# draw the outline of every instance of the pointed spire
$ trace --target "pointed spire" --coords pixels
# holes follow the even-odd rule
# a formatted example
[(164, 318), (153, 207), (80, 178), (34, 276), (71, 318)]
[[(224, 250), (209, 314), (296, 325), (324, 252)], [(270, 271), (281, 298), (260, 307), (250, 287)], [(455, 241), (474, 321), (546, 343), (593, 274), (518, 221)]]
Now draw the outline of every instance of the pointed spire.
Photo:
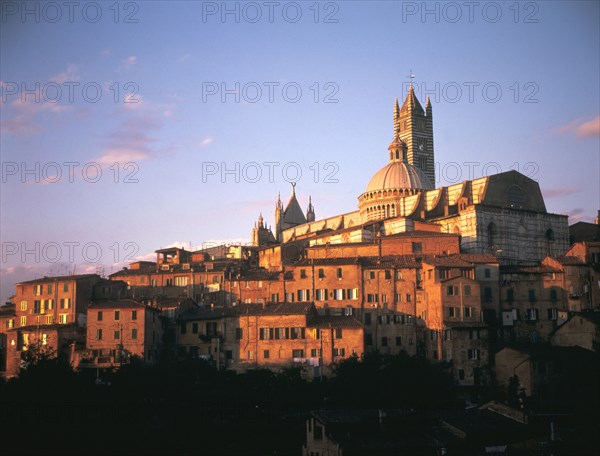
[(416, 96), (413, 88), (412, 81), (411, 81), (408, 93), (406, 98), (401, 108), (401, 112), (409, 111), (410, 112), (414, 111), (418, 112), (422, 114), (425, 113), (421, 105)]
[(309, 204), (307, 209), (306, 218), (307, 222), (313, 222), (315, 219), (315, 214), (314, 207), (312, 204), (312, 198), (313, 197), (309, 196)]
[(400, 129), (400, 108), (399, 106), (398, 99), (396, 96), (394, 106), (394, 133), (397, 133)]

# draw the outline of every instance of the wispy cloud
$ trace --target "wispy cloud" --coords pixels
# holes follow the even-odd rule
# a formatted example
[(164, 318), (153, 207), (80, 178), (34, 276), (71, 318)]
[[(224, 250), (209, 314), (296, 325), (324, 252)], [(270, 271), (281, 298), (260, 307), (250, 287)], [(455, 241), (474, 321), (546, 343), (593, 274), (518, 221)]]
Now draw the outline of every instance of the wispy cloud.
[(59, 84), (62, 84), (66, 82), (79, 81), (80, 79), (78, 72), (79, 67), (74, 64), (69, 64), (66, 69), (66, 70), (51, 77), (50, 80), (51, 82), (55, 82)]
[(102, 151), (101, 156), (95, 160), (101, 163), (134, 162), (151, 159), (159, 152), (159, 139), (149, 134), (149, 132), (158, 132), (163, 127), (164, 119), (172, 116), (174, 105), (168, 105), (151, 103), (139, 94), (135, 94), (135, 103), (132, 98), (127, 99), (118, 113), (122, 119), (117, 128), (106, 136), (106, 144)]
[(542, 193), (543, 193), (544, 197), (549, 198), (553, 198), (557, 197), (566, 196), (580, 192), (582, 190), (572, 187), (553, 187), (555, 188), (544, 189)]
[(571, 224), (588, 219), (587, 214), (586, 214), (584, 209), (580, 208), (575, 208), (570, 211), (566, 213), (569, 217), (569, 224)]
[(578, 118), (571, 121), (554, 129), (554, 132), (559, 134), (574, 133), (578, 138), (599, 137), (600, 135), (600, 115), (595, 118), (590, 120), (586, 120), (582, 118)]
[(120, 69), (126, 70), (130, 69), (136, 65), (138, 60), (136, 56), (130, 56), (125, 59), (121, 61)]
[(204, 138), (200, 143), (200, 147), (205, 147), (211, 144), (214, 140), (214, 138), (209, 136), (209, 137)]
[(600, 116), (596, 117), (596, 118), (586, 122), (580, 125), (577, 130), (577, 137), (600, 137)]

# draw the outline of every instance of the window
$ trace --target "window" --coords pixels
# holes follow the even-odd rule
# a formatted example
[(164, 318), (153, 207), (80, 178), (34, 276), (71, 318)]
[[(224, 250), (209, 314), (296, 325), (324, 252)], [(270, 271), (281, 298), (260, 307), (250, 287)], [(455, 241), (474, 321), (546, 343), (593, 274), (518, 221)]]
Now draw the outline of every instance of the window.
[(186, 323), (181, 323), (180, 326), (180, 334), (186, 334), (187, 330), (187, 326)]
[(369, 271), (369, 279), (375, 279), (375, 271)]
[(137, 340), (138, 332), (137, 328), (132, 328), (131, 332), (131, 336), (132, 340)]
[(63, 285), (63, 292), (68, 292), (69, 290), (69, 283), (67, 282), (66, 281)]
[(43, 313), (42, 302), (39, 300), (34, 300), (34, 307), (33, 312), (34, 314), (38, 314)]
[(262, 340), (267, 340), (272, 339), (273, 333), (272, 335), (273, 329), (271, 328), (260, 328), (259, 331), (259, 339)]
[(60, 301), (60, 308), (63, 309), (68, 309), (69, 307), (69, 298), (61, 298)]
[(263, 358), (265, 359), (269, 359), (270, 357), (270, 351), (268, 350), (264, 350), (263, 353)]
[(492, 300), (492, 288), (490, 287), (485, 287), (484, 290), (484, 298), (485, 302), (491, 302)]
[(315, 299), (318, 301), (324, 301), (328, 299), (328, 294), (327, 289), (316, 289), (315, 292)]
[(9, 329), (13, 328), (14, 326), (14, 319), (8, 319), (6, 322), (6, 328)]
[(321, 355), (321, 349), (311, 349), (311, 357), (315, 358), (316, 357), (320, 357)]
[(526, 319), (529, 321), (536, 321), (538, 318), (538, 309), (527, 309), (526, 312)]
[(279, 295), (278, 293), (274, 293), (272, 294), (271, 295), (271, 302), (278, 303), (279, 301)]
[(448, 279), (449, 277), (449, 270), (447, 269), (440, 269), (438, 273), (440, 281), (441, 280)]
[(557, 320), (558, 316), (558, 312), (556, 308), (550, 308), (547, 310), (548, 314), (548, 320)]
[(333, 290), (333, 292), (334, 296), (333, 297), (334, 300), (344, 300), (345, 298), (346, 290), (344, 289), (337, 289)]
[(176, 276), (175, 279), (175, 286), (187, 286), (188, 284), (188, 276)]
[(341, 279), (342, 277), (342, 268), (339, 268), (338, 266), (336, 273), (338, 279)]
[(37, 285), (33, 285), (33, 291), (34, 295), (38, 296), (42, 294), (42, 290), (43, 286), (39, 284)]
[(120, 310), (119, 312), (118, 310), (114, 312), (114, 319), (115, 321), (119, 321), (120, 319)]
[(392, 275), (390, 270), (385, 270), (385, 279), (387, 280), (391, 280)]
[(383, 347), (387, 347), (388, 345), (388, 338), (384, 336), (384, 337), (381, 338), (381, 344)]
[(342, 337), (342, 328), (336, 328), (335, 331), (335, 338), (337, 339), (341, 339)]
[(422, 243), (420, 242), (412, 242), (412, 253), (421, 253), (422, 251)]
[(53, 291), (53, 286), (52, 284), (48, 284), (47, 287), (47, 294), (51, 294)]
[(396, 272), (396, 279), (398, 280), (402, 280), (403, 276), (402, 278), (402, 272), (398, 270)]
[(120, 332), (119, 330), (115, 330), (113, 336), (114, 340), (119, 340), (120, 338)]
[(367, 302), (370, 303), (378, 302), (378, 295), (376, 294), (367, 294)]
[(319, 268), (318, 271), (318, 276), (319, 278), (323, 278), (325, 277), (324, 270), (323, 268)]
[(333, 355), (336, 356), (345, 356), (345, 348), (334, 348), (333, 351)]
[(250, 360), (254, 359), (254, 353), (251, 349), (249, 352), (248, 350), (248, 356), (247, 356)]
[(411, 302), (412, 300), (412, 295), (409, 293), (407, 293), (406, 296), (406, 302)]
[(198, 324), (199, 323), (195, 322), (193, 323), (192, 324), (192, 334), (198, 334), (199, 330)]
[(396, 336), (395, 340), (396, 346), (401, 346), (402, 344), (401, 336)]
[(304, 289), (302, 290), (297, 290), (297, 297), (299, 302), (304, 302), (309, 301), (310, 297), (310, 290), (308, 289)]
[(514, 290), (512, 289), (508, 289), (507, 292), (507, 301), (509, 302), (513, 302), (514, 300)]
[(302, 349), (293, 349), (292, 352), (292, 357), (295, 358), (303, 358), (304, 356), (304, 350)]
[(464, 317), (471, 317), (473, 316), (473, 312), (472, 307), (466, 306), (463, 310)]
[(27, 325), (27, 317), (25, 316), (21, 316), (20, 319), (20, 326), (23, 327)]
[(59, 314), (59, 324), (66, 324), (68, 321), (68, 314)]
[(206, 334), (209, 338), (210, 337), (217, 335), (217, 323), (215, 322), (207, 322), (206, 325)]
[(46, 309), (51, 310), (54, 308), (54, 304), (53, 299), (49, 299), (47, 300), (46, 301)]
[(98, 340), (102, 340), (103, 336), (103, 330), (101, 329), (97, 329), (96, 334), (96, 339)]
[(102, 311), (98, 311), (97, 314), (97, 321), (103, 321), (103, 313)]
[(489, 268), (485, 268), (487, 269), (484, 269), (484, 277), (486, 278), (490, 278), (491, 276), (491, 270)]
[(479, 329), (470, 329), (469, 332), (469, 339), (474, 340), (476, 340), (480, 338), (480, 334)]
[(358, 288), (353, 288), (355, 289), (348, 289), (346, 290), (347, 294), (347, 299), (353, 300), (357, 300), (358, 298)]
[(352, 316), (354, 314), (354, 310), (352, 306), (346, 306), (344, 309), (344, 315), (347, 316)]
[(132, 318), (130, 319), (134, 320), (137, 320), (137, 310), (132, 310)]
[(458, 295), (458, 286), (449, 285), (448, 287), (447, 285), (447, 295), (450, 296), (454, 296)]
[(456, 307), (448, 307), (448, 317), (454, 318), (455, 317), (460, 317), (460, 308)]
[(315, 424), (314, 428), (313, 439), (316, 440), (322, 440), (323, 438), (323, 429), (322, 427)]
[(307, 277), (306, 272), (306, 270), (304, 269), (300, 269), (300, 278), (302, 279)]
[(480, 358), (480, 350), (478, 349), (469, 349), (468, 352), (468, 359), (471, 360), (479, 360)]
[(529, 289), (528, 292), (528, 299), (530, 302), (534, 302), (536, 300), (535, 289)]
[(550, 300), (555, 302), (556, 300), (557, 302), (557, 290), (553, 288), (553, 289), (550, 290)]
[(20, 310), (22, 311), (26, 311), (27, 309), (27, 302), (26, 300), (22, 300), (20, 303)]
[(243, 328), (236, 328), (235, 334), (236, 340), (240, 340), (243, 339)]

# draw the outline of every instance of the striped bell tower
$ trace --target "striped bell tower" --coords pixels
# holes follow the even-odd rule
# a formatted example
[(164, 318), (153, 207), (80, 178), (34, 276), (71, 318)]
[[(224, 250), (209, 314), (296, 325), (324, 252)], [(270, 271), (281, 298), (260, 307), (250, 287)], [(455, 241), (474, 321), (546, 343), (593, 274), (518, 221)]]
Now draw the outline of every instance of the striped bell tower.
[(407, 96), (401, 108), (400, 108), (396, 97), (394, 108), (394, 129), (395, 133), (406, 145), (407, 152), (406, 155), (408, 163), (417, 167), (424, 172), (434, 187), (436, 183), (435, 174), (432, 111), (431, 103), (428, 96), (426, 103), (426, 110), (423, 109), (416, 96), (411, 82)]

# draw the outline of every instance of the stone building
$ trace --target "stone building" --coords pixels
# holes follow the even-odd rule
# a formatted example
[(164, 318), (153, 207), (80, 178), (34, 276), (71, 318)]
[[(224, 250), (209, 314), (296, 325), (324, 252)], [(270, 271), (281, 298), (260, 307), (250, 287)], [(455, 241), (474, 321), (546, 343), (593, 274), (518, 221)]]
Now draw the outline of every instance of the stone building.
[(132, 357), (136, 357), (150, 364), (158, 362), (163, 333), (163, 325), (159, 317), (160, 313), (159, 309), (132, 299), (121, 299), (100, 301), (91, 303), (87, 309), (87, 353), (82, 354), (83, 360), (80, 364), (81, 367), (109, 367), (129, 362)]
[(6, 329), (6, 376), (10, 377), (19, 374), (21, 355), (32, 343), (40, 343), (59, 353), (64, 353), (73, 364), (76, 349), (85, 347), (85, 330), (87, 306), (93, 298), (95, 286), (103, 280), (96, 274), (79, 275), (47, 277), (18, 283), (13, 301), (15, 305), (15, 314), (11, 329)]
[(363, 331), (361, 323), (352, 316), (335, 316), (319, 315), (312, 301), (263, 305), (241, 305), (225, 308), (202, 308), (190, 310), (179, 318), (178, 344), (181, 348), (180, 355), (210, 359), (220, 368), (227, 368), (239, 371), (260, 367), (277, 369), (297, 365), (305, 366), (310, 376), (318, 376), (326, 372), (329, 366), (336, 361), (355, 355), (360, 357), (363, 353)]

